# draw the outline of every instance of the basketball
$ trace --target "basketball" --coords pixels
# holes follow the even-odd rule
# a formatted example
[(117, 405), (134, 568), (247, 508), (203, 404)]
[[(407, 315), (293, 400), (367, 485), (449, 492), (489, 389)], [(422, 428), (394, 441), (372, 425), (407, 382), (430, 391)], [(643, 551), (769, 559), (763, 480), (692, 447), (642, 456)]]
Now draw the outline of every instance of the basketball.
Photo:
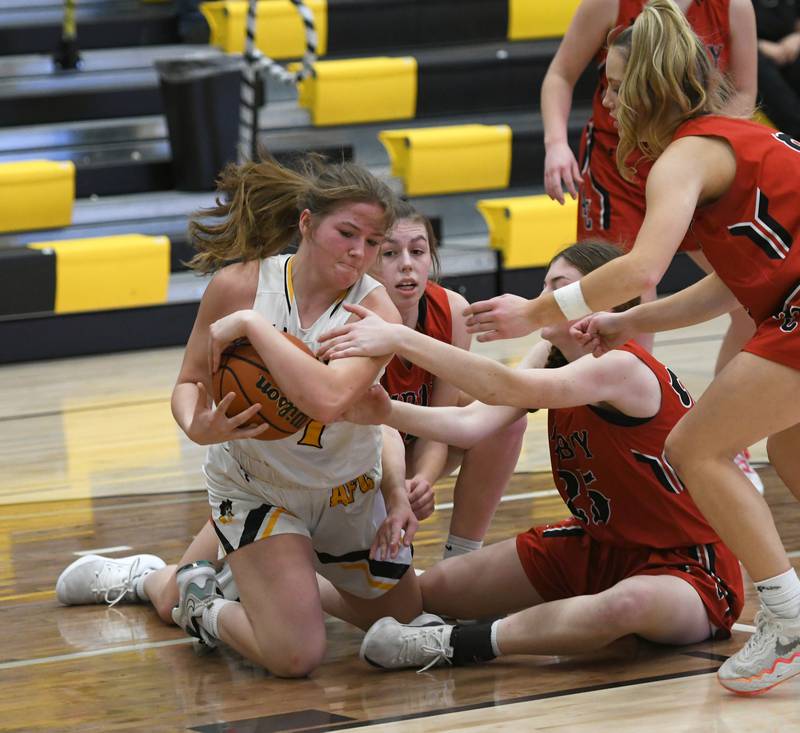
[[(229, 346), (222, 354), (218, 371), (213, 376), (213, 398), (218, 405), (227, 393), (233, 392), (236, 396), (225, 413), (231, 418), (257, 402), (262, 408), (246, 426), (256, 426), (268, 423), (271, 427), (255, 439), (269, 441), (291, 436), (306, 426), (310, 418), (298, 408), (282, 392), (259, 355), (248, 341), (240, 341)], [(285, 337), (299, 348), (312, 355), (311, 350), (298, 338), (285, 332)]]

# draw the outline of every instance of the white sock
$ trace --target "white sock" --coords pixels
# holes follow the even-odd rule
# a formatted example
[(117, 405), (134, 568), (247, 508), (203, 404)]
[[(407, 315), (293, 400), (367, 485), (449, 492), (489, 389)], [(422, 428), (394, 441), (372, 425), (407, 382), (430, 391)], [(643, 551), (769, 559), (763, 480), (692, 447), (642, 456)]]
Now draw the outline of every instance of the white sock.
[(482, 548), (483, 541), (472, 540), (449, 534), (444, 546), (443, 555), (443, 559), (460, 555), (466, 554), (470, 552)]
[(500, 622), (503, 620), (502, 619), (496, 619), (492, 624), (490, 634), (490, 640), (493, 652), (496, 657), (503, 655), (499, 648), (497, 640), (497, 636)]
[(225, 606), (235, 604), (236, 602), (220, 598), (214, 600), (209, 606), (204, 609), (200, 621), (200, 625), (215, 638), (219, 639), (218, 621), (220, 613)]
[(142, 601), (149, 601), (149, 595), (148, 595), (144, 585), (144, 581), (147, 576), (155, 570), (150, 569), (143, 572), (134, 582), (134, 591), (138, 599)]
[(785, 572), (772, 578), (756, 581), (755, 585), (762, 603), (773, 613), (780, 618), (795, 618), (800, 616), (800, 580), (795, 570), (791, 568)]

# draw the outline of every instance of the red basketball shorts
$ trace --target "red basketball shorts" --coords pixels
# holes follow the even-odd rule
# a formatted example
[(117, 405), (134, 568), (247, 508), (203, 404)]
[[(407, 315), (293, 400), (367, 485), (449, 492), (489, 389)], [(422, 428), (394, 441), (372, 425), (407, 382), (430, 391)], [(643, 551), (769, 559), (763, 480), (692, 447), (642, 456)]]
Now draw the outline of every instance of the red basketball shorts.
[(677, 549), (621, 548), (598, 542), (586, 534), (578, 520), (571, 518), (558, 523), (534, 528), (517, 536), (517, 550), (522, 565), (530, 581), (543, 600), (550, 601), (581, 595), (595, 594), (606, 590), (626, 578), (643, 575), (672, 575), (690, 584), (697, 592), (705, 607), (716, 638), (727, 638), (743, 607), (744, 592), (739, 562), (722, 542)]

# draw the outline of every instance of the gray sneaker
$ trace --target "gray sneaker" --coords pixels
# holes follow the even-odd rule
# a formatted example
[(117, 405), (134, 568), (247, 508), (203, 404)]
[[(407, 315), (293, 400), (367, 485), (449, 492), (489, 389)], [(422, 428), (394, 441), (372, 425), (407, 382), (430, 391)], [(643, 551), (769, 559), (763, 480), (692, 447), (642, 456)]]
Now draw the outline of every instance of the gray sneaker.
[(228, 600), (239, 601), (239, 592), (232, 571), (228, 562), (224, 562), (220, 571), (216, 575), (217, 583), (224, 598)]
[(142, 575), (165, 567), (165, 562), (155, 555), (143, 554), (120, 558), (112, 558), (90, 554), (82, 557), (72, 563), (60, 574), (56, 584), (56, 594), (58, 601), (64, 605), (78, 605), (100, 603), (107, 603), (112, 606), (120, 602), (142, 602), (136, 591), (136, 584)]
[(208, 561), (198, 561), (183, 566), (177, 570), (176, 579), (179, 591), (179, 601), (172, 611), (173, 621), (191, 636), (197, 638), (209, 649), (215, 648), (218, 640), (200, 625), (200, 619), (205, 609), (216, 599), (223, 596), (216, 581), (216, 571), (212, 563)]
[(420, 672), (435, 666), (450, 662), (454, 651), (449, 645), (451, 631), (453, 627), (445, 624), (439, 617), (431, 614), (424, 614), (408, 624), (402, 624), (391, 617), (384, 617), (373, 624), (364, 637), (360, 650), (360, 658), (373, 666), (386, 669), (396, 669), (412, 667), (419, 667)]
[(754, 695), (762, 693), (800, 673), (800, 618), (792, 619), (778, 618), (763, 606), (756, 616), (756, 631), (741, 650), (727, 660), (720, 668), (717, 673), (720, 684), (727, 689), (742, 695)]

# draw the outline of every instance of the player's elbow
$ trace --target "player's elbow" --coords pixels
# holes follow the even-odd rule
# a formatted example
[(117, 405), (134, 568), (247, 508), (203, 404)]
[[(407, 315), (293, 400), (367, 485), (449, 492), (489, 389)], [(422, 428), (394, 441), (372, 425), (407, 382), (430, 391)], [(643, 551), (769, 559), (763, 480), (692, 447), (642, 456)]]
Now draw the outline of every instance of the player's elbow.
[(354, 394), (350, 389), (340, 388), (333, 384), (319, 384), (314, 388), (307, 389), (301, 409), (314, 419), (324, 424), (328, 424), (338, 419), (354, 402)]
[(319, 394), (321, 395), (312, 396), (305, 400), (301, 408), (308, 416), (324, 424), (328, 424), (334, 422), (346, 409), (347, 405), (343, 405), (330, 394)]
[(651, 292), (655, 290), (662, 277), (663, 273), (650, 271), (646, 271), (641, 273), (637, 283), (637, 295), (644, 293)]
[(631, 299), (654, 290), (662, 278), (665, 269), (650, 261), (635, 257), (634, 252), (627, 255), (630, 259), (628, 268), (623, 281), (625, 284), (625, 300)]

